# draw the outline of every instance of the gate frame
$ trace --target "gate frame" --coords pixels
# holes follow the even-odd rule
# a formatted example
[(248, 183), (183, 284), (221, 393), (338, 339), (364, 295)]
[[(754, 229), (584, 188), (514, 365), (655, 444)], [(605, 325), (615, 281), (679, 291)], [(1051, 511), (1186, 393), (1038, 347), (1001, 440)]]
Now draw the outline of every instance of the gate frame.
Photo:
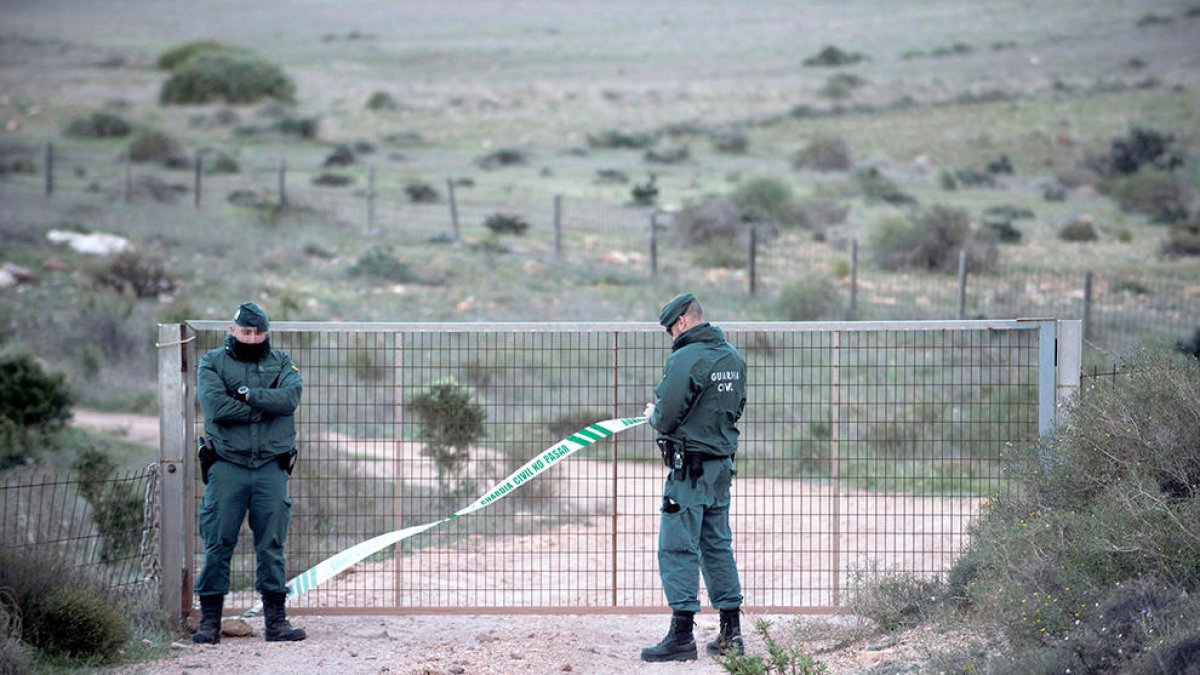
[[(192, 611), (192, 562), (195, 558), (194, 530), (196, 489), (194, 448), (197, 428), (196, 391), (189, 373), (196, 362), (196, 331), (223, 331), (228, 325), (226, 321), (196, 320), (183, 323), (158, 325), (158, 388), (160, 443), (159, 480), (162, 518), (158, 554), (161, 567), (160, 609), (183, 623)], [(842, 332), (959, 330), (1038, 330), (1039, 347), (1038, 370), (1038, 434), (1045, 437), (1066, 421), (1060, 412), (1080, 387), (1082, 350), (1082, 321), (1045, 318), (1007, 320), (947, 320), (835, 322), (720, 322), (727, 332), (833, 332), (835, 346)], [(661, 332), (659, 324), (647, 322), (467, 322), (460, 323), (322, 322), (279, 322), (272, 322), (273, 332), (559, 332)], [(396, 610), (406, 614), (460, 613), (513, 614), (556, 613), (631, 614), (658, 611), (662, 608), (612, 607), (480, 607)], [(292, 613), (336, 615), (379, 614), (378, 609), (326, 608), (296, 609)], [(839, 614), (845, 609), (837, 606), (806, 608), (808, 614)], [(836, 377), (839, 359), (834, 361), (835, 377), (833, 385), (836, 397), (840, 384)], [(835, 576), (833, 596), (837, 603), (841, 584)], [(836, 441), (833, 453), (836, 468)]]

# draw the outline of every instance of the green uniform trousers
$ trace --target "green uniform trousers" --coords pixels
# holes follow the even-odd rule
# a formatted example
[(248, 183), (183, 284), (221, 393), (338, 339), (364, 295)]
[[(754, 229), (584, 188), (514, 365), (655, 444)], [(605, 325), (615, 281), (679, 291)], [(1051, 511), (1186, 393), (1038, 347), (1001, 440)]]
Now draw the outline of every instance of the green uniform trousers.
[(242, 524), (248, 512), (256, 556), (256, 589), (261, 593), (286, 593), (284, 547), (291, 515), (292, 499), (287, 495), (288, 473), (275, 462), (270, 462), (254, 469), (223, 461), (212, 464), (199, 515), (199, 528), (205, 543), (205, 562), (193, 588), (198, 595), (228, 594), (230, 587), (230, 562)]
[(673, 610), (699, 612), (699, 572), (703, 572), (704, 580), (712, 606), (717, 609), (737, 609), (742, 603), (741, 587), (732, 547), (732, 534), (729, 524), (730, 488), (735, 470), (731, 459), (715, 458), (703, 462), (703, 473), (694, 483), (690, 477), (675, 480), (673, 471), (665, 482), (660, 524), (658, 555), (660, 576), (668, 604)]

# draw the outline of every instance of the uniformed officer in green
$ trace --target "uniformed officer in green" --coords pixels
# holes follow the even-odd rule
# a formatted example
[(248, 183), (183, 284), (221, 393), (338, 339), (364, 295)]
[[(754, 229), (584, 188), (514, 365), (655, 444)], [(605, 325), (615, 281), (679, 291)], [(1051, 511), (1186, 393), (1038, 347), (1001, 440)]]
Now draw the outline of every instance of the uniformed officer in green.
[(290, 626), (285, 613), (286, 588), (284, 548), (293, 503), (288, 494), (288, 480), (296, 454), (294, 415), (300, 401), (303, 387), (300, 372), (285, 352), (270, 348), (268, 316), (255, 302), (241, 303), (231, 323), (223, 347), (206, 352), (199, 363), (198, 396), (205, 423), (206, 447), (201, 450), (201, 469), (206, 486), (198, 520), (205, 545), (205, 562), (194, 588), (201, 601), (202, 616), (199, 631), (192, 636), (195, 643), (219, 643), (223, 603), (230, 586), (230, 562), (240, 529), (248, 513), (256, 554), (256, 589), (262, 594), (266, 641), (294, 641), (306, 639), (304, 630)]
[(659, 644), (642, 650), (643, 661), (680, 661), (698, 658), (693, 634), (694, 614), (700, 610), (698, 598), (699, 575), (702, 571), (712, 606), (720, 611), (720, 634), (705, 647), (713, 656), (743, 649), (739, 615), (743, 597), (732, 547), (732, 535), (729, 523), (730, 492), (739, 432), (736, 426), (745, 408), (746, 364), (737, 350), (725, 340), (722, 330), (704, 321), (702, 308), (692, 293), (683, 293), (670, 300), (660, 312), (660, 322), (673, 339), (672, 352), (665, 363), (655, 402), (647, 405), (644, 414), (657, 433), (658, 446), (669, 469), (661, 505), (658, 560), (665, 595), (673, 613), (670, 631)]

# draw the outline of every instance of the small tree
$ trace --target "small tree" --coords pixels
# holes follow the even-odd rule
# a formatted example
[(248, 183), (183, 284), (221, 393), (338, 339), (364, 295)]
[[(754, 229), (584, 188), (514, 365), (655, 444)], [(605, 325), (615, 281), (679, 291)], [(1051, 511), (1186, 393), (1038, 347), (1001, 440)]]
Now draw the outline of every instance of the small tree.
[(436, 464), (439, 480), (444, 483), (450, 479), (458, 476), (468, 461), (471, 444), (484, 435), (483, 424), (487, 413), (476, 400), (470, 388), (450, 378), (431, 384), (416, 394), (410, 402), (420, 421), (421, 426), (419, 436), (425, 445), (422, 454), (431, 457)]

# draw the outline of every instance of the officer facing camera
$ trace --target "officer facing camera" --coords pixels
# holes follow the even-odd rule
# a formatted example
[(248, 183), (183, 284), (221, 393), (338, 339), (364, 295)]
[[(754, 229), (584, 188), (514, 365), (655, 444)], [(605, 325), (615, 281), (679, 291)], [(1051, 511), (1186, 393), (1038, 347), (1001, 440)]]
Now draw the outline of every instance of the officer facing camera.
[(205, 562), (193, 589), (200, 599), (202, 615), (199, 629), (193, 636), (193, 643), (219, 644), (224, 599), (230, 588), (230, 560), (243, 522), (248, 516), (257, 558), (256, 587), (263, 599), (266, 641), (299, 641), (307, 637), (303, 629), (290, 626), (285, 613), (286, 589), (284, 549), (293, 502), (288, 495), (288, 481), (296, 459), (294, 413), (300, 402), (303, 385), (299, 371), (287, 354), (270, 346), (268, 317), (258, 305), (248, 301), (237, 308), (223, 347), (209, 351), (200, 359), (197, 394), (204, 419), (205, 436), (198, 439), (201, 475), (205, 488), (198, 524), (205, 543)]

